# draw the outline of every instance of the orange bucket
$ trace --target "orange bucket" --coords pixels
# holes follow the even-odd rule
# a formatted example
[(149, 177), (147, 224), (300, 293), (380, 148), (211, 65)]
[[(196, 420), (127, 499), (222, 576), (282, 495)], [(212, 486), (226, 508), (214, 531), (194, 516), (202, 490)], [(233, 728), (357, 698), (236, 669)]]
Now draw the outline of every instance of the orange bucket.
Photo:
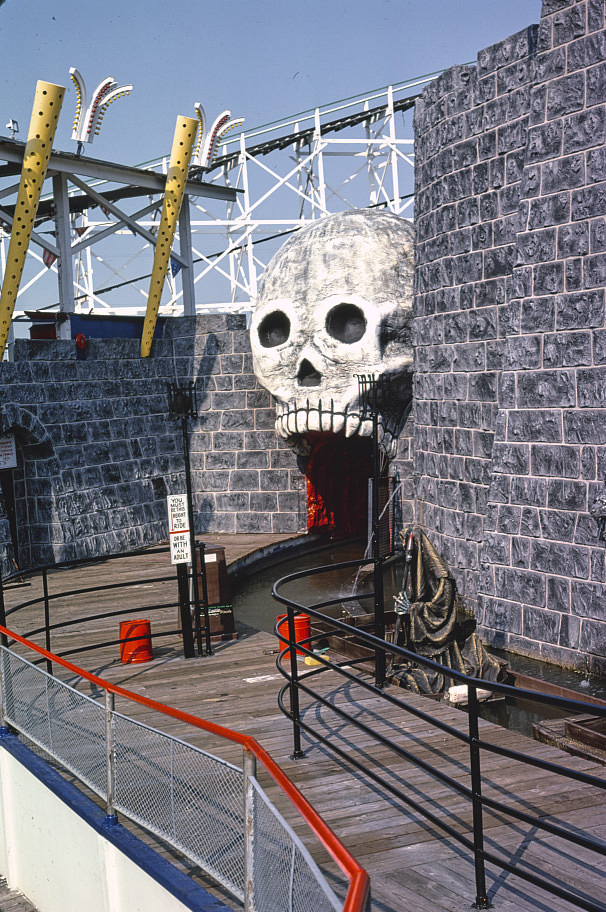
[(138, 620), (120, 622), (120, 641), (127, 640), (129, 641), (120, 643), (120, 657), (122, 663), (139, 663), (149, 661), (154, 657), (151, 644), (151, 629), (150, 620)]
[[(294, 617), (295, 639), (295, 643), (300, 643), (310, 637), (311, 633), (310, 619), (308, 615), (300, 614)], [(277, 624), (277, 629), (284, 637), (288, 638), (288, 615), (281, 615), (276, 618)], [(285, 646), (280, 640), (280, 653), (287, 651), (289, 647)], [(296, 655), (306, 655), (303, 651), (297, 648)], [(306, 648), (310, 648), (310, 644), (306, 644)]]

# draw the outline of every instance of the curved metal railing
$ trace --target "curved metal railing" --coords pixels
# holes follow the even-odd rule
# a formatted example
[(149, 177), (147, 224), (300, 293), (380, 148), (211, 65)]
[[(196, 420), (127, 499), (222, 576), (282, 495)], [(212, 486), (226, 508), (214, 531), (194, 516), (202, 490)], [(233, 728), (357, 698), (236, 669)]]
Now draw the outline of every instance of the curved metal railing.
[[(166, 840), (188, 856), (245, 903), (245, 909), (262, 909), (264, 895), (273, 895), (273, 908), (306, 909), (311, 896), (313, 908), (365, 912), (369, 909), (369, 877), (320, 816), (271, 757), (253, 737), (207, 721), (108, 682), (51, 653), (0, 624), (0, 652), (2, 725), (10, 725), (82, 780), (106, 802), (108, 826), (117, 821), (116, 809)], [(116, 712), (112, 700), (117, 696), (243, 747), (244, 760), (242, 770), (191, 745)], [(338, 901), (303, 845), (265, 796), (256, 779), (256, 762), (260, 763), (345, 876), (348, 884), (345, 900)], [(9, 639), (36, 655), (89, 682), (105, 694), (105, 702), (91, 698), (54, 677), (6, 646)], [(234, 847), (239, 848), (239, 857), (234, 857)]]
[[(9, 618), (26, 615), (32, 625), (20, 631), (27, 640), (43, 636), (45, 649), (62, 657), (134, 642), (141, 639), (160, 640), (181, 638), (183, 634), (183, 619), (191, 610), (198, 655), (210, 652), (210, 629), (207, 599), (200, 599), (197, 585), (192, 587), (193, 600), (185, 593), (186, 607), (180, 590), (176, 567), (167, 562), (166, 567), (125, 579), (116, 574), (116, 581), (96, 584), (94, 580), (95, 568), (117, 562), (162, 555), (168, 558), (171, 550), (167, 547), (158, 547), (124, 553), (66, 561), (14, 572), (0, 581), (0, 624), (5, 624)], [(101, 621), (102, 632), (107, 631), (110, 622), (117, 618), (126, 618), (143, 611), (161, 619), (161, 628), (152, 629), (144, 636), (115, 637), (94, 640), (91, 625)], [(77, 570), (90, 567), (91, 583), (51, 592), (49, 582), (57, 571)], [(41, 593), (5, 608), (4, 589), (12, 584), (20, 583), (32, 578), (40, 578)], [(84, 642), (70, 648), (55, 649), (52, 637), (63, 632), (68, 632), (89, 624), (90, 634)], [(143, 585), (165, 586), (165, 599), (151, 602), (141, 598), (138, 605), (132, 606), (132, 591)], [(87, 607), (87, 614), (81, 613), (56, 621), (54, 609), (61, 601), (80, 599)], [(97, 597), (114, 592), (117, 607), (90, 613)], [(199, 566), (204, 568), (203, 543), (198, 543), (201, 553)], [(181, 625), (174, 626), (180, 611)], [(47, 660), (47, 669), (52, 672), (51, 660)], [(189, 655), (193, 655), (193, 638)]]
[[(475, 870), (476, 908), (490, 908), (486, 884), (485, 862), (490, 863), (588, 912), (605, 912), (601, 899), (589, 896), (584, 889), (571, 889), (565, 879), (565, 872), (556, 871), (551, 878), (486, 847), (482, 821), (485, 811), (495, 812), (563, 840), (569, 845), (595, 854), (602, 864), (606, 851), (606, 841), (576, 827), (567, 827), (483, 794), (482, 754), (489, 753), (560, 777), (561, 789), (571, 782), (605, 790), (606, 782), (601, 776), (571, 768), (490, 742), (480, 737), (479, 727), (480, 709), (478, 690), (489, 690), (494, 694), (526, 700), (573, 714), (586, 713), (606, 719), (606, 707), (484, 680), (455, 671), (406, 649), (380, 639), (369, 632), (325, 614), (326, 608), (357, 599), (357, 595), (333, 598), (309, 606), (282, 594), (285, 586), (305, 577), (364, 564), (369, 561), (349, 562), (300, 571), (281, 578), (273, 586), (272, 595), (287, 608), (288, 636), (276, 627), (276, 635), (285, 646), (277, 660), (278, 669), (288, 682), (281, 689), (279, 700), (281, 710), (293, 723), (294, 756), (302, 756), (301, 733), (305, 732), (328, 747), (346, 763), (355, 767), (384, 791), (421, 815), (473, 854)], [(468, 688), (468, 731), (462, 731), (409, 701), (377, 686), (369, 675), (359, 671), (359, 666), (369, 662), (369, 658), (348, 659), (344, 662), (331, 661), (324, 652), (314, 652), (314, 645), (332, 634), (352, 638), (367, 649), (370, 659), (379, 652), (392, 656), (396, 662), (409, 661), (428, 670), (437, 672)], [(376, 726), (366, 724), (359, 715), (348, 711), (346, 700), (338, 705), (312, 684), (327, 671), (335, 672), (343, 682), (354, 684), (393, 707), (466, 744), (469, 748), (468, 785), (413, 753), (413, 743), (404, 747), (405, 730), (400, 727), (398, 743), (376, 731)], [(315, 713), (300, 711), (300, 694), (304, 694), (314, 707), (321, 706), (399, 758), (413, 764), (451, 789), (470, 803), (472, 811), (471, 835), (467, 835), (445, 820), (443, 815), (415, 798), (404, 782), (395, 784), (356, 757), (351, 749), (345, 750), (313, 724)], [(296, 635), (294, 618), (302, 613), (320, 623), (323, 630), (303, 639)], [(316, 667), (299, 670), (296, 657), (296, 651), (314, 657)], [(364, 598), (372, 598), (374, 593), (364, 592)]]

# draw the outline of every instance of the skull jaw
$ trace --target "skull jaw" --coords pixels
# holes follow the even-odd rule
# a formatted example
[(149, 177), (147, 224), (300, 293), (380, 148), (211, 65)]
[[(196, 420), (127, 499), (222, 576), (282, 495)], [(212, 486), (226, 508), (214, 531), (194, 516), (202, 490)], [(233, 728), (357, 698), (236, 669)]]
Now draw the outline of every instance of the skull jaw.
[[(307, 455), (309, 451), (308, 434), (321, 432), (339, 434), (348, 437), (371, 437), (373, 432), (373, 419), (360, 415), (359, 404), (336, 406), (332, 400), (327, 408), (321, 401), (300, 400), (276, 401), (276, 432), (300, 455)], [(396, 455), (398, 432), (379, 412), (377, 416), (378, 446), (391, 458)]]
[[(276, 406), (275, 431), (300, 455), (306, 455), (309, 449), (306, 436), (315, 433), (337, 434), (346, 437), (371, 437), (373, 433), (373, 421), (371, 412), (360, 399), (359, 385), (357, 380), (355, 386), (351, 385), (344, 389), (332, 391), (334, 398), (330, 397), (330, 390), (325, 397), (306, 393), (300, 388), (292, 399), (273, 393)], [(380, 376), (385, 384), (382, 390), (389, 390), (389, 397), (377, 400), (377, 432), (379, 448), (391, 459), (396, 455), (398, 439), (412, 405), (412, 370), (385, 372)]]

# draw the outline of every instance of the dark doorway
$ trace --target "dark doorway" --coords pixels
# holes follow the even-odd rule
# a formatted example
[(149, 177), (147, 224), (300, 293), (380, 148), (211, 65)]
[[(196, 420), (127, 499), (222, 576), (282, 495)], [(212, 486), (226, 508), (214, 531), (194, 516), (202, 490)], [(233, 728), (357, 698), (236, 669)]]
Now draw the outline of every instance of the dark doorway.
[(372, 475), (372, 441), (366, 437), (346, 437), (329, 433), (309, 433), (307, 439), (311, 448), (306, 470), (308, 502), (308, 529), (326, 529), (335, 539), (358, 536), (366, 538), (368, 519), (368, 480)]
[(11, 540), (14, 560), (17, 565), (19, 564), (19, 556), (16, 506), (14, 482), (13, 469), (0, 470), (0, 487), (9, 526)]

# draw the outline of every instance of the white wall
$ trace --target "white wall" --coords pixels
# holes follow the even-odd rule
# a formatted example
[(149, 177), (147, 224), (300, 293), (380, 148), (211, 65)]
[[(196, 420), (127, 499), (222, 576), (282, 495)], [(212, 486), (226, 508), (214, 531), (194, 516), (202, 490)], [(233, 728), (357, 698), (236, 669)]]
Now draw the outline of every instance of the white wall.
[(9, 887), (26, 895), (40, 912), (154, 912), (182, 912), (193, 907), (179, 900), (127, 856), (7, 750), (3, 749), (0, 741), (0, 872), (6, 877)]

